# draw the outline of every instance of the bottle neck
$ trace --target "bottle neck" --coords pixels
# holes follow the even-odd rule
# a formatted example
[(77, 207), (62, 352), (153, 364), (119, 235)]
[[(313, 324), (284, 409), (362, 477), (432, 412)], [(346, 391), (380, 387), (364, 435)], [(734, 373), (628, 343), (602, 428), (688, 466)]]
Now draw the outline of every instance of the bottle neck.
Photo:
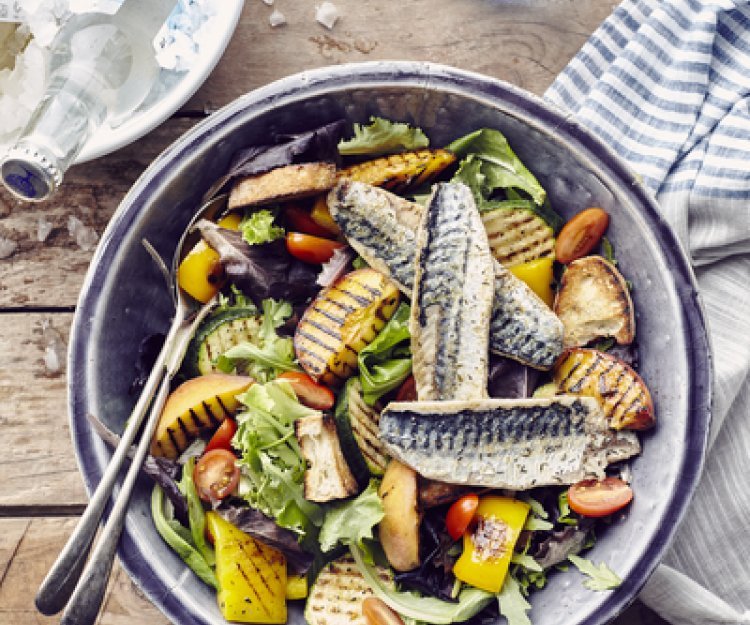
[(0, 178), (9, 190), (21, 199), (29, 201), (41, 201), (48, 198), (61, 183), (63, 174), (72, 163), (88, 139), (104, 120), (107, 106), (88, 88), (71, 81), (61, 80), (53, 82), (19, 139), (0, 165)]

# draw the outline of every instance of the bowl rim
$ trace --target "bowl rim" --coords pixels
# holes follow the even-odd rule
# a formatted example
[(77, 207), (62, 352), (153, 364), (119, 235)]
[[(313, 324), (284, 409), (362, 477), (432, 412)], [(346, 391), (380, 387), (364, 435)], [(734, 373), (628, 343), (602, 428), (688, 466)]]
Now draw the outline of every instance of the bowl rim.
[[(681, 301), (686, 339), (689, 380), (684, 381), (690, 394), (686, 418), (685, 453), (678, 471), (680, 477), (673, 491), (661, 525), (651, 538), (647, 548), (617, 592), (613, 592), (578, 625), (600, 625), (613, 619), (632, 602), (664, 555), (695, 492), (705, 459), (711, 415), (713, 371), (712, 358), (703, 308), (695, 277), (681, 243), (660, 213), (655, 200), (620, 156), (567, 112), (520, 88), (493, 77), (433, 63), (405, 61), (378, 61), (346, 64), (305, 71), (279, 80), (241, 96), (197, 124), (165, 149), (134, 183), (114, 214), (100, 240), (81, 289), (71, 330), (68, 357), (68, 411), (76, 458), (88, 493), (92, 493), (104, 469), (85, 451), (98, 440), (87, 422), (87, 349), (91, 330), (86, 321), (95, 313), (106, 271), (117, 247), (118, 235), (126, 231), (149, 203), (148, 198), (159, 190), (185, 155), (211, 133), (213, 128), (227, 123), (237, 116), (252, 116), (279, 105), (285, 98), (314, 95), (346, 88), (402, 85), (429, 89), (435, 87), (474, 98), (493, 100), (495, 106), (548, 134), (552, 128), (566, 142), (580, 148), (615, 179), (631, 182), (628, 189), (653, 227), (653, 235), (670, 263), (673, 283)], [(126, 524), (118, 552), (123, 567), (154, 604), (174, 622), (207, 622), (201, 615), (190, 611), (138, 556), (139, 546)]]

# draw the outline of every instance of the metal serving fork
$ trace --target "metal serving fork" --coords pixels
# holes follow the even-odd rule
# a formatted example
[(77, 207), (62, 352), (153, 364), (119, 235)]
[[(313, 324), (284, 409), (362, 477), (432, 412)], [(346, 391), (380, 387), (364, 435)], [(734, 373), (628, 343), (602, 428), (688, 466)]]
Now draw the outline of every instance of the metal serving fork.
[[(160, 353), (129, 418), (120, 442), (106, 470), (78, 524), (39, 588), (35, 601), (38, 610), (47, 615), (55, 614), (68, 604), (61, 621), (62, 625), (93, 625), (101, 606), (121, 533), (130, 496), (169, 392), (170, 382), (179, 369), (190, 339), (198, 325), (205, 317), (215, 303), (215, 298), (202, 306), (181, 290), (176, 280), (178, 263), (194, 245), (198, 237), (193, 231), (196, 223), (201, 219), (213, 219), (226, 207), (226, 196), (220, 196), (203, 205), (191, 221), (182, 235), (172, 262), (170, 280), (176, 306), (175, 315)], [(123, 463), (150, 406), (150, 411), (134, 456), (103, 531), (87, 565), (86, 558), (95, 537), (104, 508), (109, 500)]]

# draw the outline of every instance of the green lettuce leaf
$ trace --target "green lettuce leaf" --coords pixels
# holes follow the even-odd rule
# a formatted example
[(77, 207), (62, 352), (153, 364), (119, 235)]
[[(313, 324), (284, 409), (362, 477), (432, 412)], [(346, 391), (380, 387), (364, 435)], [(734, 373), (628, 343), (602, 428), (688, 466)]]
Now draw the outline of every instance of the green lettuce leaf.
[(339, 141), (338, 147), (339, 153), (343, 155), (369, 155), (373, 156), (428, 147), (429, 140), (421, 129), (412, 127), (405, 123), (394, 122), (378, 117), (370, 117), (370, 125), (353, 124), (354, 137), (348, 140)]
[(321, 549), (328, 552), (339, 543), (346, 545), (356, 545), (361, 549), (365, 550), (364, 539), (373, 539), (373, 528), (382, 520), (384, 513), (381, 499), (378, 494), (379, 480), (372, 479), (366, 489), (355, 498), (341, 503), (334, 504), (327, 512), (320, 530), (319, 538)]
[(411, 357), (409, 324), (410, 306), (402, 302), (395, 313), (374, 340), (358, 353), (358, 360), (364, 402), (371, 406), (383, 395), (399, 387), (411, 372), (412, 361)]
[(294, 434), (294, 420), (319, 413), (298, 402), (290, 384), (285, 380), (274, 380), (264, 384), (260, 383), (252, 385), (239, 399), (247, 408), (237, 415), (238, 429), (231, 443), (241, 456), (238, 462), (241, 472), (240, 495), (252, 506), (275, 520), (280, 526), (288, 528), (303, 537), (316, 530), (323, 520), (323, 511), (321, 507), (305, 499), (303, 486), (305, 467), (305, 462)]
[(527, 601), (522, 592), (519, 584), (511, 575), (507, 575), (500, 592), (498, 596), (499, 610), (501, 615), (505, 617), (508, 625), (532, 625), (527, 613), (531, 609), (531, 605)]
[(274, 378), (284, 371), (299, 371), (300, 367), (296, 364), (293, 340), (289, 337), (279, 337), (276, 332), (276, 328), (283, 324), (292, 313), (292, 306), (287, 302), (268, 299), (262, 301), (263, 319), (259, 335), (259, 345), (248, 342), (239, 343), (222, 354), (217, 361), (217, 367), (222, 371), (228, 373), (237, 370), (241, 370), (259, 382), (264, 383)]
[(598, 591), (602, 591), (612, 589), (617, 587), (623, 582), (604, 562), (600, 563), (598, 567), (590, 560), (574, 555), (569, 555), (568, 558), (581, 572), (589, 578), (583, 584), (591, 590)]
[(167, 515), (165, 511), (165, 501), (164, 492), (159, 485), (155, 485), (151, 496), (151, 511), (155, 526), (164, 541), (175, 551), (191, 570), (193, 570), (200, 579), (217, 590), (219, 589), (218, 581), (213, 570), (200, 553), (191, 543), (189, 531)]
[(466, 157), (455, 177), (469, 185), (475, 193), (479, 190), (478, 205), (497, 189), (518, 189), (524, 191), (537, 205), (542, 205), (546, 197), (546, 192), (534, 176), (524, 165), (512, 150), (503, 134), (496, 130), (485, 128), (471, 133), (452, 142), (447, 149), (461, 158)]
[(423, 597), (411, 592), (401, 592), (388, 587), (379, 577), (376, 568), (372, 565), (367, 563), (362, 552), (357, 546), (351, 545), (350, 550), (358, 568), (376, 596), (394, 610), (409, 619), (414, 619), (437, 625), (446, 625), (450, 623), (465, 621), (480, 612), (493, 598), (492, 594), (477, 588), (468, 586), (464, 587), (459, 594), (456, 603), (451, 603), (432, 597)]
[(256, 245), (270, 242), (285, 236), (285, 232), (283, 228), (273, 224), (276, 216), (272, 211), (266, 209), (262, 209), (253, 212), (245, 216), (240, 223), (240, 229), (243, 238), (249, 245)]

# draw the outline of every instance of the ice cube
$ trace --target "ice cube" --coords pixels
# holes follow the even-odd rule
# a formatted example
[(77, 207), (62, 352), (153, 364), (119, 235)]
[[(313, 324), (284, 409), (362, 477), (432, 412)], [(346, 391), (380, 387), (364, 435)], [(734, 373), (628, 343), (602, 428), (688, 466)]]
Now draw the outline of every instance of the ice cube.
[(333, 3), (326, 1), (316, 7), (316, 14), (315, 19), (321, 24), (330, 30), (332, 29), (340, 17), (340, 13), (337, 7)]
[(98, 242), (99, 237), (94, 229), (85, 225), (81, 220), (76, 217), (71, 215), (68, 219), (68, 232), (82, 251), (92, 251)]
[(45, 242), (49, 236), (53, 228), (53, 224), (43, 216), (40, 216), (37, 221), (37, 240), (40, 242)]
[(285, 15), (276, 8), (271, 14), (269, 18), (269, 22), (272, 27), (277, 27), (286, 24), (287, 22)]
[(17, 242), (11, 239), (4, 237), (0, 237), (0, 259), (4, 259), (8, 258), (13, 255), (16, 251), (18, 247)]
[(65, 365), (66, 345), (60, 333), (52, 324), (51, 320), (46, 319), (42, 321), (42, 346), (44, 350), (43, 360), (46, 371), (49, 375), (57, 375), (63, 372)]

